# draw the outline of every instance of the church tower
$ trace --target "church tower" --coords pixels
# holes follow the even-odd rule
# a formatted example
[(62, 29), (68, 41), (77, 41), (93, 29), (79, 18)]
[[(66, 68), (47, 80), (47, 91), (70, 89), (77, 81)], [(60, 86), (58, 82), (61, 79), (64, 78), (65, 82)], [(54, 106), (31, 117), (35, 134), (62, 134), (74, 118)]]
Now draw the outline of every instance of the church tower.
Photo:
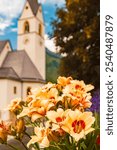
[(42, 8), (40, 4), (39, 5), (38, 0), (26, 0), (26, 2), (23, 9), (22, 13), (18, 21), (18, 50), (25, 50), (29, 56), (32, 61), (35, 65), (43, 78), (45, 81), (45, 52), (44, 35), (44, 22), (42, 12)]

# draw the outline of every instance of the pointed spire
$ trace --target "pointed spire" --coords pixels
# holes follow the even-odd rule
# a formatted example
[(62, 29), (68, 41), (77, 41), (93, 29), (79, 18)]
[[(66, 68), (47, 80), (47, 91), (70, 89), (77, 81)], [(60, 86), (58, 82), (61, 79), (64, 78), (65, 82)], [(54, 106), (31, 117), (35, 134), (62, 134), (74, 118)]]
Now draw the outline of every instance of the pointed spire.
[(40, 5), (38, 2), (38, 0), (26, 0), (28, 1), (34, 15), (36, 15)]

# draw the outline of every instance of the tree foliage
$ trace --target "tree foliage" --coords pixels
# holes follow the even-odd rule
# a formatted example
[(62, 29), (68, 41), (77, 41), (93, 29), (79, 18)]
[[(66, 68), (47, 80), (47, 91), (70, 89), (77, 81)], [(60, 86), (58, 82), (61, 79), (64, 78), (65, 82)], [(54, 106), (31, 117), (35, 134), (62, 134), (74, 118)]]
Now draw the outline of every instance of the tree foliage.
[(61, 61), (60, 69), (61, 75), (70, 76), (71, 76), (77, 79), (83, 79), (86, 83), (90, 83), (94, 84), (98, 89), (99, 87), (100, 73), (100, 19), (99, 15), (100, 9), (100, 4), (99, 0), (65, 0), (65, 6), (61, 8), (57, 8), (56, 15), (56, 19), (52, 22), (53, 30), (53, 36), (56, 40), (56, 44), (59, 48), (59, 53), (64, 54), (63, 56), (64, 56)]

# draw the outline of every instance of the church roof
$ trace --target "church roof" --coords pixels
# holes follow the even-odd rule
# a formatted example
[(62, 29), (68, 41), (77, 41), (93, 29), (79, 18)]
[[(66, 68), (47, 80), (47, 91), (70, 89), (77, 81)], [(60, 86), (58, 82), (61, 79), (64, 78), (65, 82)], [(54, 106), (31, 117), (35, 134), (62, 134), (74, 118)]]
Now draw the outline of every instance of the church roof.
[(0, 53), (4, 48), (5, 46), (8, 41), (9, 40), (3, 40), (5, 41), (0, 41)]
[(4, 68), (0, 68), (0, 78), (10, 78), (19, 80), (19, 78), (15, 71), (14, 71), (12, 67), (6, 68), (8, 67)]
[(10, 52), (12, 51), (8, 52), (8, 53), (2, 65), (3, 68), (7, 68), (12, 67), (16, 73), (18, 77), (19, 77), (21, 81), (28, 81), (37, 82), (41, 81), (39, 82), (44, 82), (43, 78), (42, 77), (33, 63), (26, 52), (23, 50), (19, 51), (14, 51)]
[(31, 8), (34, 15), (36, 15), (39, 7), (40, 5), (37, 0), (27, 0), (29, 3)]

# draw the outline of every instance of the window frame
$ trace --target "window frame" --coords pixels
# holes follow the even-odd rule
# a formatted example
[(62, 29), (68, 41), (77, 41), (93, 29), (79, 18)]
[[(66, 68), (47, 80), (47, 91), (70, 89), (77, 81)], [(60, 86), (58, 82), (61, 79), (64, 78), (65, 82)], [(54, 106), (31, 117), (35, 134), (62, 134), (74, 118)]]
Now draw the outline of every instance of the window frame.
[(29, 21), (25, 21), (24, 24), (24, 33), (29, 33), (30, 31), (30, 26)]

